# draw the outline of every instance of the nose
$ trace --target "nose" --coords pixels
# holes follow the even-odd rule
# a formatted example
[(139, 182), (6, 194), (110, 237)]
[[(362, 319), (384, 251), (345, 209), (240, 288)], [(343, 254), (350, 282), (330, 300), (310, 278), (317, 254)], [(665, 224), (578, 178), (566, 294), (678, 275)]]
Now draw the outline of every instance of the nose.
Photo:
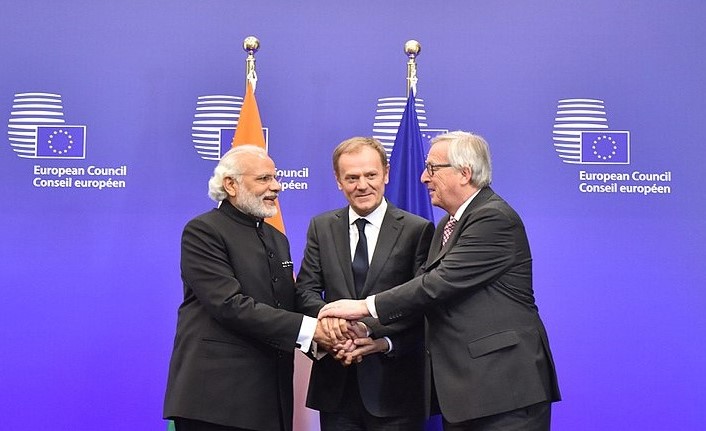
[(281, 184), (279, 179), (275, 177), (270, 183), (270, 189), (274, 191), (280, 191), (281, 189)]
[(425, 184), (431, 181), (431, 178), (428, 173), (426, 169), (424, 169), (421, 174), (420, 177), (420, 181)]
[(356, 188), (362, 190), (367, 188), (369, 184), (368, 185), (368, 180), (364, 177), (360, 177), (356, 183)]

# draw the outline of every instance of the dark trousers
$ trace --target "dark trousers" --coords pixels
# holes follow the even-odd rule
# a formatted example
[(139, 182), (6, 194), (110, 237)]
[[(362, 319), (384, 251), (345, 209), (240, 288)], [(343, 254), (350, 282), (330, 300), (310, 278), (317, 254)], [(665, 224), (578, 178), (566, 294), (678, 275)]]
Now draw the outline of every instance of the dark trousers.
[(369, 413), (364, 406), (358, 386), (355, 365), (348, 373), (348, 377), (345, 384), (344, 393), (339, 409), (334, 412), (320, 412), (320, 421), (321, 431), (422, 431), (424, 426), (423, 411), (413, 415), (388, 417), (377, 417)]
[(183, 418), (175, 418), (174, 421), (176, 431), (253, 431), (242, 428), (231, 427), (212, 423), (189, 419)]
[(551, 403), (547, 401), (531, 405), (527, 407), (489, 416), (458, 423), (450, 423), (443, 419), (443, 431), (549, 431), (551, 419)]

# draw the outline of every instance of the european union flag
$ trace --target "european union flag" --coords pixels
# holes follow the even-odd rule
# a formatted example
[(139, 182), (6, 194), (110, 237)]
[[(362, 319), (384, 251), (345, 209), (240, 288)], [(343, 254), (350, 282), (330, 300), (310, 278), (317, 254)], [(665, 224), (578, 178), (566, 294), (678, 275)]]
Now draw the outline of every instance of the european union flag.
[(420, 177), (425, 167), (425, 158), (424, 145), (415, 108), (415, 97), (411, 91), (401, 120), (390, 159), (390, 167), (389, 182), (386, 188), (386, 197), (396, 206), (402, 209), (418, 215), (432, 221), (434, 220), (432, 206), (426, 186), (420, 182)]
[(85, 159), (85, 144), (86, 126), (64, 125), (59, 125), (55, 126), (37, 126), (37, 137), (36, 158), (42, 158), (67, 159)]
[(630, 144), (629, 131), (615, 131), (585, 132), (581, 132), (581, 163), (586, 164), (630, 164), (630, 154), (629, 150)]

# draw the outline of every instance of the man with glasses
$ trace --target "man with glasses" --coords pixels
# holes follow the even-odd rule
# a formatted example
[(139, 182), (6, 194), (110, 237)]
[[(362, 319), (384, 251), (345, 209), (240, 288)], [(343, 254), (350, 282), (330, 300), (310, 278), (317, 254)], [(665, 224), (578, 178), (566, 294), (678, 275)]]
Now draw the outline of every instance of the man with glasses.
[[(381, 292), (411, 279), (426, 258), (433, 230), (432, 222), (395, 207), (384, 198), (385, 185), (388, 181), (389, 167), (384, 147), (375, 138), (355, 137), (340, 143), (333, 153), (333, 167), (336, 183), (350, 205), (314, 217), (309, 224), (306, 248), (297, 281), (302, 310), (315, 316), (327, 302), (343, 298), (361, 298)], [(423, 395), (423, 323), (421, 319), (412, 319), (385, 327), (374, 319), (363, 319), (361, 337), (355, 340), (353, 352), (341, 347), (313, 363), (306, 406), (320, 411), (321, 431), (422, 431), (424, 422)]]
[(292, 430), (294, 348), (308, 353), (312, 338), (326, 347), (335, 343), (327, 340), (316, 319), (295, 312), (295, 290), (288, 238), (262, 220), (277, 213), (275, 201), (280, 190), (274, 163), (260, 147), (245, 145), (233, 148), (223, 156), (209, 182), (209, 196), (221, 206), (191, 220), (184, 228), (181, 245), (181, 270), (184, 298), (179, 308), (177, 327), (170, 367), (163, 416), (174, 420), (177, 431), (217, 431), (257, 430), (288, 431)]
[(421, 180), (428, 188), (432, 204), (449, 212), (437, 228), (431, 244), (428, 259), (417, 277), (404, 284), (358, 301), (344, 300), (327, 304), (318, 315), (322, 318), (334, 316), (353, 320), (372, 315), (385, 324), (393, 324), (423, 313), (426, 319), (427, 365), (431, 375), (427, 397), (432, 411), (441, 411), (445, 431), (513, 430), (541, 431), (550, 430), (551, 402), (560, 400), (560, 396), (552, 357), (546, 332), (535, 303), (532, 282), (532, 259), (524, 226), (518, 214), (489, 187), (491, 180), (491, 163), (487, 142), (480, 136), (465, 132), (453, 132), (433, 138)]

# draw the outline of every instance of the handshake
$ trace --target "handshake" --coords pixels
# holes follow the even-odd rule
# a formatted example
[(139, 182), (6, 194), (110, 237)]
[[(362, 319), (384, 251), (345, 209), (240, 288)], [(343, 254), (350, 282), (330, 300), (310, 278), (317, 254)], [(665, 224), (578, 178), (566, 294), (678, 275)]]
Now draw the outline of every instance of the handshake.
[(360, 363), (366, 355), (379, 352), (386, 352), (390, 349), (387, 339), (383, 338), (374, 339), (369, 336), (367, 327), (363, 322), (336, 317), (323, 317), (320, 313), (313, 339), (317, 344), (318, 349), (323, 349), (344, 366), (348, 366), (354, 363)]

